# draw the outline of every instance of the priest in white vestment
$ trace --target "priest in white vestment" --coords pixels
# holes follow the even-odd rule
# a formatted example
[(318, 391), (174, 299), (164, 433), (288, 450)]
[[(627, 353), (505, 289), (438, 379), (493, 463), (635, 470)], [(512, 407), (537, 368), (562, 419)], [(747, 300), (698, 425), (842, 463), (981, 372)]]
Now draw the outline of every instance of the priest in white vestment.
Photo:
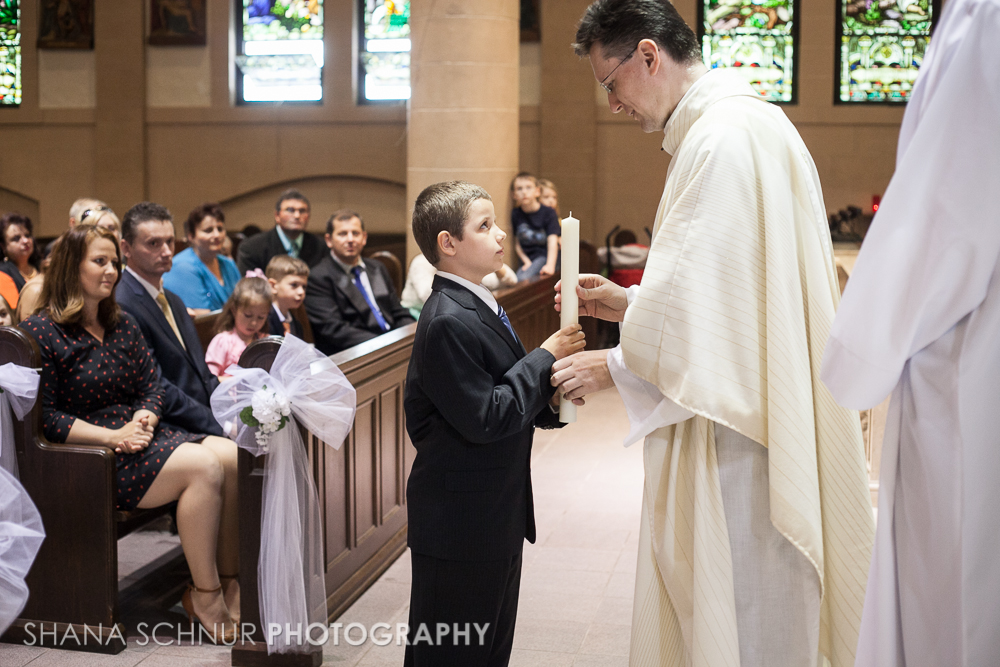
[(597, 80), (607, 89), (612, 112), (625, 111), (647, 132), (664, 131), (663, 150), (672, 156), (642, 284), (627, 291), (594, 275), (582, 278), (581, 313), (623, 323), (620, 348), (576, 354), (554, 365), (553, 381), (571, 399), (617, 384), (632, 424), (628, 443), (644, 438), (645, 484), (629, 664), (644, 667), (795, 667), (852, 665), (874, 530), (858, 414), (837, 405), (819, 380), (819, 364), (839, 295), (825, 212), (816, 171), (805, 145), (780, 109), (763, 101), (737, 73), (705, 69), (695, 35), (665, 0), (599, 0), (588, 9), (577, 32), (577, 52), (589, 57)]
[(949, 0), (935, 30), (901, 127), (895, 173), (857, 259), (825, 352), (822, 378), (842, 405), (864, 409), (892, 395), (882, 451), (878, 528), (857, 654), (858, 667), (958, 667), (1000, 664), (1000, 446), (1000, 203), (1000, 78), (995, 44), (1000, 33), (1000, 0)]

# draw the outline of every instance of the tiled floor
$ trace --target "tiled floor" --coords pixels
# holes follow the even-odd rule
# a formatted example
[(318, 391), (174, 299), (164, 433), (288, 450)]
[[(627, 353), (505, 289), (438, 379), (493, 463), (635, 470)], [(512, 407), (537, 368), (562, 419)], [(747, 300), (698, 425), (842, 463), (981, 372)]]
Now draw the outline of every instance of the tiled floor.
[[(641, 445), (625, 449), (620, 444), (628, 429), (624, 410), (617, 392), (611, 391), (592, 396), (586, 407), (578, 409), (579, 422), (558, 431), (537, 431), (533, 455), (533, 474), (538, 538), (535, 545), (526, 545), (512, 667), (617, 667), (627, 665), (643, 473)], [(0, 667), (45, 666), (185, 667), (230, 664), (229, 649), (211, 646), (141, 646), (141, 636), (129, 637), (129, 647), (116, 657), (0, 644)], [(410, 565), (408, 551), (337, 621), (345, 627), (354, 622), (369, 628), (380, 621), (394, 628), (407, 620)], [(140, 533), (124, 538), (120, 546), (120, 577), (141, 577), (150, 562), (171, 557), (179, 547), (176, 538), (162, 533)], [(324, 664), (352, 667), (401, 666), (404, 648), (393, 640), (381, 647), (369, 640), (354, 647), (341, 637), (336, 646), (332, 639), (324, 646)], [(361, 631), (355, 629), (352, 636), (357, 640)]]

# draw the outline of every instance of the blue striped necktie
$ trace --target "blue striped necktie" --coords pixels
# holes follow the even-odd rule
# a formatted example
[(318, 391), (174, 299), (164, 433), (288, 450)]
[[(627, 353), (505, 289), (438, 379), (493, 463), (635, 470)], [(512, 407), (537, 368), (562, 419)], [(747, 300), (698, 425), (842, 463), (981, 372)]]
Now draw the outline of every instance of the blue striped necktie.
[(359, 265), (351, 268), (354, 278), (353, 282), (362, 295), (383, 332), (389, 331), (390, 327), (364, 286), (361, 277), (362, 268)]
[(513, 329), (509, 319), (507, 315), (502, 306), (498, 304), (498, 315), (501, 320), (508, 330), (509, 330), (515, 341), (520, 342), (516, 334)]

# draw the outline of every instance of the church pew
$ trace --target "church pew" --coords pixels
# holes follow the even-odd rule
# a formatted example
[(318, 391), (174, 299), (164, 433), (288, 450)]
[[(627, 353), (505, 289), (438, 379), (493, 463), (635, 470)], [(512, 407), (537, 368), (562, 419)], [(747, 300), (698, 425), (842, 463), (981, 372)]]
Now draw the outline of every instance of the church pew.
[[(405, 380), (416, 324), (389, 332), (331, 357), (356, 389), (358, 406), (354, 427), (338, 451), (304, 431), (303, 435), (319, 497), (325, 541), (326, 587), (330, 620), (340, 616), (406, 549), (405, 485), (415, 452), (405, 430), (402, 402)], [(254, 624), (257, 629), (248, 641), (238, 642), (232, 651), (232, 665), (279, 664), (279, 659), (266, 653), (265, 628), (261, 628), (257, 582), (260, 535), (263, 459), (239, 450), (241, 622)], [(251, 344), (240, 359), (241, 366), (269, 370), (279, 349), (280, 339), (272, 337)], [(280, 664), (316, 666), (322, 662), (322, 653), (318, 652), (282, 656)]]
[[(46, 536), (26, 580), (30, 595), (25, 608), (3, 636), (2, 641), (115, 654), (125, 649), (125, 630), (119, 614), (117, 540), (143, 524), (168, 512), (172, 504), (155, 510), (116, 511), (115, 454), (111, 448), (94, 445), (73, 445), (50, 443), (43, 436), (41, 403), (39, 399), (30, 413), (20, 422), (13, 416), (15, 445), (20, 480), (41, 514)], [(38, 344), (20, 329), (0, 326), (0, 366), (9, 362), (33, 368), (41, 366)]]

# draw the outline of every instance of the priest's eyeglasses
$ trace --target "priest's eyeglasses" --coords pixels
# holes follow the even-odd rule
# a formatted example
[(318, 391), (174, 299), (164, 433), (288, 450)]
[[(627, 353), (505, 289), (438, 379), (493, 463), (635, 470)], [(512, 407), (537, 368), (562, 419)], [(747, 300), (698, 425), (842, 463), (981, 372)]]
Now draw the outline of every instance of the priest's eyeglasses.
[(638, 47), (638, 45), (622, 59), (619, 63), (599, 84), (609, 95), (613, 93), (613, 91), (610, 84), (605, 84), (619, 67), (632, 57)]

